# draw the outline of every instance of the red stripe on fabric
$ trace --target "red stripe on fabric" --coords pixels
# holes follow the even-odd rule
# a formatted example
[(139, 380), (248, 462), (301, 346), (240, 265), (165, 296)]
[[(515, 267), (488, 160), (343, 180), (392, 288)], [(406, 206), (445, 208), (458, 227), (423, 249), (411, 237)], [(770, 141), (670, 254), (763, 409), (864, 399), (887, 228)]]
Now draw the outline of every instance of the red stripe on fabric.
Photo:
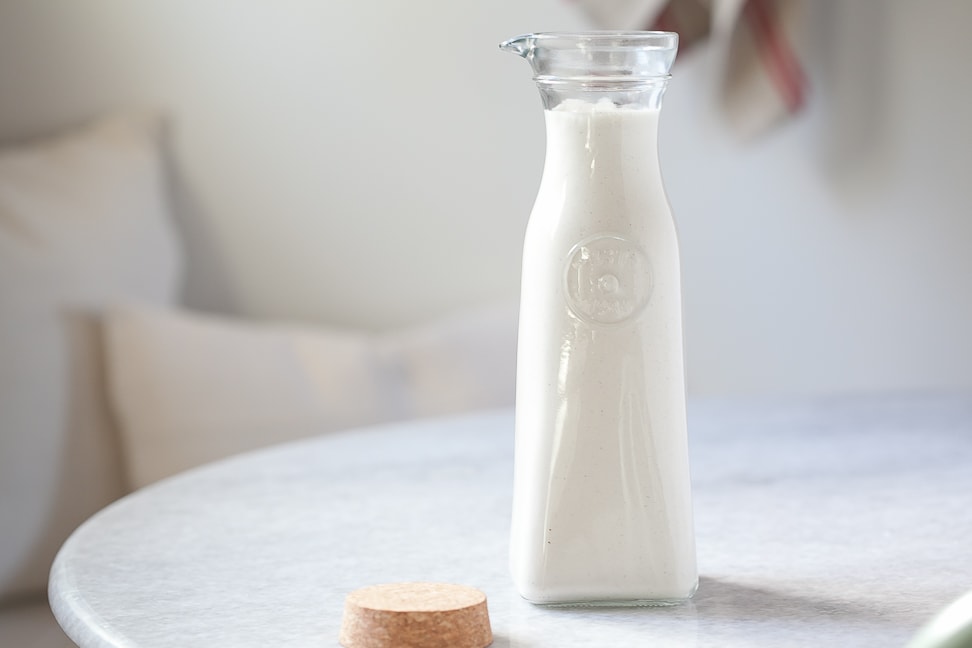
[(768, 15), (767, 9), (761, 0), (748, 0), (744, 7), (744, 14), (750, 24), (751, 34), (758, 48), (759, 56), (777, 87), (787, 108), (792, 111), (798, 99), (798, 92), (794, 85), (794, 81), (788, 74), (785, 66), (781, 58), (781, 53), (774, 40), (774, 27)]
[(806, 80), (801, 67), (780, 28), (774, 24), (765, 0), (748, 0), (744, 7), (744, 14), (750, 23), (754, 37), (760, 47), (761, 58), (775, 82), (787, 108), (792, 113), (799, 111), (805, 100), (805, 92)]
[(657, 14), (651, 26), (651, 29), (661, 31), (668, 31), (677, 32), (677, 25), (674, 19), (671, 3), (669, 3)]
[(652, 30), (676, 32), (679, 36), (679, 48), (680, 52), (684, 53), (692, 46), (703, 40), (705, 36), (689, 26), (685, 30), (681, 29), (682, 25), (682, 21), (678, 20), (678, 13), (675, 9), (674, 5), (680, 2), (680, 0), (670, 0), (656, 16), (653, 20), (648, 23), (647, 28)]

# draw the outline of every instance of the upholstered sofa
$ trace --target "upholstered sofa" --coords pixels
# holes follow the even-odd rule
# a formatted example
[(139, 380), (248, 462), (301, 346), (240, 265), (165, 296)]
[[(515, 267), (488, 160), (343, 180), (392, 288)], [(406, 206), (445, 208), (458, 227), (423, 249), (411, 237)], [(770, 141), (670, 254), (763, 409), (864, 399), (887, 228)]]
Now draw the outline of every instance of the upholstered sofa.
[(133, 114), (98, 121), (56, 136), (0, 149), (0, 646), (49, 648), (72, 645), (58, 628), (46, 604), (46, 576), (57, 549), (75, 527), (111, 501), (167, 475), (210, 460), (276, 442), (379, 422), (512, 404), (516, 311), (509, 304), (478, 308), (405, 329), (377, 333), (297, 323), (259, 322), (188, 311), (179, 304), (184, 258), (182, 241), (172, 225), (167, 181), (160, 151), (159, 120), (149, 115)]

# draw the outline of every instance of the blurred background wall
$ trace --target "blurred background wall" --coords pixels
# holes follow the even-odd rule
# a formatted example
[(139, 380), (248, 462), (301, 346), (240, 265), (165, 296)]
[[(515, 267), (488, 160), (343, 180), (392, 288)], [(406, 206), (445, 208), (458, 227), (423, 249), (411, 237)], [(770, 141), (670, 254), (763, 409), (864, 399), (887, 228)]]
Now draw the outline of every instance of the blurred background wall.
[[(309, 321), (380, 330), (418, 322), (482, 302), (516, 299), (522, 235), (543, 164), (543, 116), (526, 64), (495, 49), (498, 41), (521, 32), (586, 27), (576, 10), (560, 0), (371, 0), (164, 0), (3, 0), (0, 4), (0, 144), (22, 140), (122, 106), (155, 106), (171, 116), (171, 143), (181, 219), (190, 254), (186, 301), (197, 308), (252, 317)], [(972, 4), (958, 0), (807, 1), (803, 55), (814, 93), (804, 114), (757, 140), (742, 142), (727, 128), (716, 99), (720, 63), (704, 48), (680, 59), (667, 97), (661, 132), (663, 166), (682, 237), (689, 385), (693, 394), (822, 392), (972, 387), (972, 135), (969, 123)]]

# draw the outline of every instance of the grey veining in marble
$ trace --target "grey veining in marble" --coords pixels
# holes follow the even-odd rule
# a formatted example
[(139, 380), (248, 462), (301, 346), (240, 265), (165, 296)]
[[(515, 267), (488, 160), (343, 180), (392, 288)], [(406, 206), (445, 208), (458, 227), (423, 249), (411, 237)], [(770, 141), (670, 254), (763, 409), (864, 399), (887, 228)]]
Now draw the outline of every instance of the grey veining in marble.
[(506, 566), (511, 487), (512, 415), (504, 412), (356, 431), (273, 448), (210, 465), (146, 488), (107, 508), (78, 529), (61, 550), (51, 573), (50, 594), (55, 615), (71, 637), (82, 646), (193, 647), (336, 646), (345, 593), (363, 585), (392, 581), (437, 580), (475, 585), (487, 593), (497, 647), (621, 646), (698, 647), (841, 645), (859, 647), (901, 645), (937, 610), (972, 586), (972, 400), (955, 397), (874, 397), (776, 403), (694, 402), (689, 411), (701, 586), (694, 603), (667, 609), (542, 609), (520, 600), (512, 589)]

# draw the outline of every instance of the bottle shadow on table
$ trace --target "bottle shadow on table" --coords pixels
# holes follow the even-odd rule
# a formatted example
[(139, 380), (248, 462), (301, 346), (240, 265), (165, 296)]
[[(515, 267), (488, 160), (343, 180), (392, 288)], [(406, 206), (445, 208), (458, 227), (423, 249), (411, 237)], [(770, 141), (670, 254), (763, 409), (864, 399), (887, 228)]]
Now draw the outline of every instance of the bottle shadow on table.
[(791, 589), (757, 586), (721, 579), (702, 577), (699, 589), (692, 602), (699, 618), (729, 618), (741, 620), (756, 621), (775, 619), (786, 619), (796, 621), (830, 619), (836, 621), (853, 621), (857, 623), (886, 623), (893, 619), (897, 621), (901, 620), (898, 613), (865, 601), (823, 595), (814, 591), (798, 592), (797, 584)]
[[(695, 597), (685, 604), (669, 607), (603, 607), (583, 608), (586, 616), (607, 619), (613, 617), (629, 617), (633, 615), (643, 615), (669, 618), (692, 617), (699, 621), (734, 620), (745, 622), (760, 622), (776, 620), (796, 622), (824, 621), (885, 624), (892, 623), (919, 624), (924, 618), (921, 612), (902, 609), (890, 609), (870, 602), (824, 595), (814, 591), (798, 592), (799, 585), (794, 584), (791, 588), (759, 586), (712, 577), (702, 577)], [(579, 608), (547, 608), (568, 615)]]

